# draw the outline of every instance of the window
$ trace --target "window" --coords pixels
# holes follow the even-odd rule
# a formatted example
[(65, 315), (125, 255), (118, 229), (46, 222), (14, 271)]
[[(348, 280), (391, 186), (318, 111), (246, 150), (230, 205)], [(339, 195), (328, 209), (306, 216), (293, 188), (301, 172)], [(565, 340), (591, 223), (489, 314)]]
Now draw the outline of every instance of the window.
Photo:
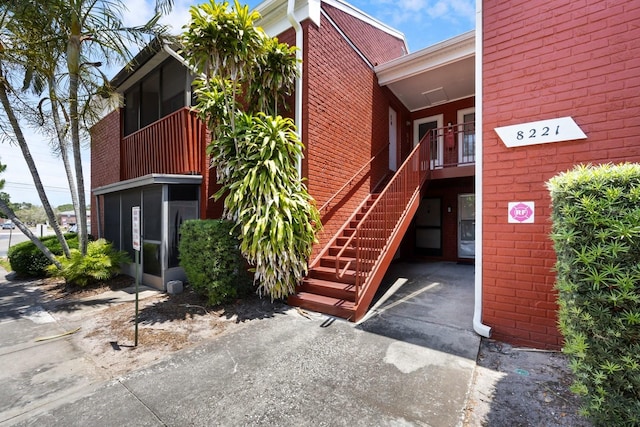
[(149, 75), (142, 81), (141, 86), (140, 117), (140, 129), (158, 120), (160, 111), (160, 107), (159, 103), (160, 97), (160, 70), (156, 70)]
[(458, 117), (459, 135), (458, 139), (459, 143), (459, 164), (468, 163), (475, 163), (475, 107), (462, 110), (458, 110)]
[(155, 122), (161, 118), (174, 112), (187, 105), (187, 91), (190, 90), (191, 77), (184, 66), (175, 59), (170, 58), (130, 88), (124, 94), (124, 137), (142, 128)]

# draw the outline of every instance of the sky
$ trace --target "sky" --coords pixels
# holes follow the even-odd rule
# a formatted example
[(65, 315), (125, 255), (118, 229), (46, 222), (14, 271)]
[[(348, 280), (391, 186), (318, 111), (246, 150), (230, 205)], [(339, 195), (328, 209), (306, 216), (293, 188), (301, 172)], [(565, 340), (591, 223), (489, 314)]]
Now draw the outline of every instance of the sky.
[[(405, 34), (410, 53), (474, 29), (475, 25), (475, 0), (349, 0), (351, 5)], [(54, 207), (71, 202), (66, 178), (61, 161), (53, 154), (46, 141), (33, 129), (22, 127), (39, 171), (51, 204)], [(7, 170), (0, 177), (6, 180), (4, 189), (0, 190), (9, 194), (12, 203), (24, 202), (41, 205), (20, 149), (15, 145), (4, 142), (0, 145), (0, 163), (7, 165)], [(127, 0), (123, 20), (126, 25), (140, 25), (151, 16), (153, 0)], [(174, 6), (171, 14), (162, 19), (163, 23), (171, 26), (173, 33), (178, 34), (189, 19), (189, 7), (204, 2), (189, 0), (174, 0)], [(90, 202), (90, 158), (88, 149), (84, 149), (83, 160), (87, 202)], [(261, 1), (240, 1), (252, 8), (259, 5)], [(110, 78), (119, 70), (115, 68), (110, 70), (103, 70)]]

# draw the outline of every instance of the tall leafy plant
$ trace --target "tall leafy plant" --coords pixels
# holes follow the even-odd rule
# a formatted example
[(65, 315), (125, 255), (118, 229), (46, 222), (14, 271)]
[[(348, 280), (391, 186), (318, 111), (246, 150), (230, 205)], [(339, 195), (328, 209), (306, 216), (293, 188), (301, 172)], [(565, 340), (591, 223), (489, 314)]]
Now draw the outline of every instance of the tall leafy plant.
[(316, 233), (321, 226), (318, 211), (295, 167), (304, 149), (292, 120), (275, 115), (279, 105), (292, 90), (300, 63), (295, 59), (295, 49), (270, 38), (254, 23), (260, 16), (236, 0), (231, 8), (227, 2), (219, 3), (213, 1), (190, 9), (191, 20), (182, 37), (185, 58), (201, 76), (196, 83), (197, 109), (212, 131), (212, 141), (208, 148), (218, 181), (222, 186), (215, 198), (224, 196), (225, 217), (235, 222), (238, 229), (242, 254), (255, 268), (254, 280), (258, 282), (258, 292), (280, 299), (294, 292), (295, 286), (305, 275)]
[(625, 165), (579, 166), (550, 180), (548, 184), (552, 199), (552, 237), (557, 257), (556, 267), (559, 310), (559, 327), (565, 339), (563, 351), (569, 355), (575, 378), (572, 390), (584, 398), (583, 413), (593, 419), (597, 425), (640, 425), (640, 164)]

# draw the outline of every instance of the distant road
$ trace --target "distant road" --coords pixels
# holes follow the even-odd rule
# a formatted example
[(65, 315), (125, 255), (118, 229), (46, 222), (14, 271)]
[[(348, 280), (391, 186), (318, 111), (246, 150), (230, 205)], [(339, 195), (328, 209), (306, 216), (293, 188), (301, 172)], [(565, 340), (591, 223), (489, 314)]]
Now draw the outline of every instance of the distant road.
[[(7, 257), (9, 245), (13, 246), (21, 242), (28, 240), (28, 237), (23, 234), (19, 229), (16, 228), (12, 230), (4, 229), (6, 230), (0, 230), (0, 257)], [(30, 229), (34, 234), (40, 237), (39, 230), (34, 227)], [(42, 234), (46, 235), (54, 233), (51, 229), (48, 229)]]

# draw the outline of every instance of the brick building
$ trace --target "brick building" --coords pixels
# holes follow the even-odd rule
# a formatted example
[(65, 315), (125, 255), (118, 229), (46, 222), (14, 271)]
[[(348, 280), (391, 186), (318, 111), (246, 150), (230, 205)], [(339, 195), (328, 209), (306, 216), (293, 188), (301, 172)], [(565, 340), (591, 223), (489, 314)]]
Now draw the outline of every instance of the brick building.
[[(486, 0), (481, 2), (482, 22), (477, 26), (482, 44), (478, 52), (482, 72), (477, 81), (477, 101), (482, 117), (478, 138), (482, 145), (482, 159), (478, 164), (477, 197), (482, 206), (481, 255), (476, 261), (481, 268), (483, 322), (491, 326), (493, 337), (527, 345), (557, 348), (562, 343), (556, 328), (556, 311), (553, 268), (555, 257), (550, 239), (550, 199), (545, 184), (549, 178), (578, 164), (613, 162), (640, 162), (640, 26), (640, 3), (632, 1), (508, 1)], [(494, 128), (522, 124), (525, 139), (533, 143), (540, 133), (532, 138), (532, 128), (526, 123), (571, 116), (587, 137), (583, 139), (507, 148), (495, 132)], [(531, 201), (535, 203), (535, 223), (511, 224), (507, 222), (508, 202)]]
[[(556, 327), (552, 244), (549, 239), (549, 200), (544, 183), (552, 176), (581, 162), (640, 160), (637, 138), (640, 133), (638, 29), (631, 24), (640, 17), (640, 8), (629, 2), (558, 2), (478, 1), (477, 30), (409, 54), (402, 34), (340, 0), (267, 0), (257, 7), (265, 32), (298, 47), (303, 64), (293, 101), (293, 115), (307, 150), (299, 169), (320, 209), (325, 228), (310, 264), (309, 276), (289, 302), (355, 320), (364, 314), (391, 260), (397, 258), (476, 263), (474, 327), (478, 333), (525, 345), (556, 348), (561, 344)], [(135, 69), (119, 73), (113, 82), (125, 98), (125, 107), (108, 115), (92, 129), (93, 222), (101, 234), (130, 252), (130, 207), (141, 206), (143, 220), (143, 279), (159, 288), (180, 275), (175, 250), (181, 220), (219, 217), (221, 206), (208, 199), (217, 187), (206, 160), (204, 127), (189, 113), (190, 77), (173, 48), (156, 44), (139, 53)], [(529, 133), (516, 147), (508, 147), (493, 129), (516, 125), (524, 133), (530, 123), (570, 117), (587, 138), (529, 145)], [(520, 221), (509, 220), (509, 208), (523, 201), (533, 215)]]

